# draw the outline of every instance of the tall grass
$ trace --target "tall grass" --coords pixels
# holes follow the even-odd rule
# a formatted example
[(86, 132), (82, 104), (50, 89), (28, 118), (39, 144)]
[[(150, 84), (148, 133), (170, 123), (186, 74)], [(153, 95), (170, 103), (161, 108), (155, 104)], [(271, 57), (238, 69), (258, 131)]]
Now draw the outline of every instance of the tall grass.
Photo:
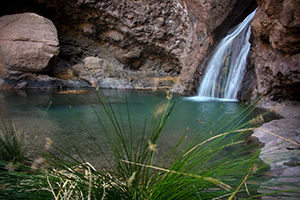
[[(1, 121), (0, 124), (0, 161), (22, 163), (26, 159), (26, 155), (31, 145), (34, 141), (36, 135), (37, 137), (37, 132), (33, 130), (32, 134), (34, 137), (34, 139), (27, 144), (26, 143), (26, 135), (28, 134), (29, 130), (30, 129), (27, 130), (17, 129), (15, 125), (12, 120), (8, 117), (4, 116), (0, 116)], [(50, 102), (47, 108), (38, 125), (38, 127), (40, 126), (52, 102)]]
[[(96, 91), (103, 110), (98, 110), (91, 105), (100, 126), (99, 133), (104, 134), (113, 155), (113, 161), (107, 155), (107, 150), (94, 140), (95, 145), (102, 155), (101, 159), (105, 159), (111, 170), (106, 171), (97, 171), (79, 155), (82, 160), (76, 160), (65, 152), (60, 151), (70, 159), (64, 161), (50, 153), (45, 155), (57, 168), (67, 170), (70, 175), (60, 174), (66, 180), (72, 181), (83, 184), (81, 191), (85, 197), (95, 199), (195, 199), (232, 198), (239, 196), (243, 198), (249, 197), (256, 192), (257, 184), (256, 178), (265, 166), (258, 160), (258, 151), (253, 152), (253, 148), (245, 146), (247, 136), (253, 128), (250, 122), (244, 120), (254, 108), (250, 106), (234, 117), (221, 112), (216, 113), (215, 115), (190, 142), (186, 143), (186, 131), (170, 151), (162, 157), (157, 156), (159, 139), (176, 103), (169, 93), (163, 102), (155, 102), (151, 118), (145, 120), (144, 127), (139, 138), (135, 138), (131, 121), (128, 103), (126, 113), (122, 113), (120, 108), (114, 110), (110, 102), (101, 89)], [(87, 133), (91, 134), (89, 129), (78, 116), (79, 121), (83, 126)], [(58, 194), (59, 190), (54, 191), (55, 186), (52, 190), (53, 197)], [(74, 170), (74, 165), (79, 166), (84, 170)], [(231, 148), (238, 149), (234, 151), (227, 150)], [(107, 116), (104, 121), (101, 115)]]
[(25, 158), (25, 154), (26, 150), (24, 148), (24, 144), (25, 134), (26, 133), (21, 130), (17, 130), (14, 124), (7, 118), (0, 117), (1, 118), (0, 133), (0, 159), (1, 161), (14, 162), (12, 161), (18, 162), (22, 162)]
[[(245, 199), (260, 195), (256, 191), (266, 167), (258, 158), (259, 151), (247, 145), (247, 137), (254, 128), (253, 121), (244, 121), (254, 108), (250, 106), (236, 115), (229, 115), (218, 111), (193, 138), (189, 143), (187, 140), (186, 131), (174, 146), (163, 156), (158, 157), (159, 145), (160, 137), (176, 103), (177, 99), (173, 99), (169, 93), (163, 102), (154, 102), (152, 115), (149, 119), (145, 119), (143, 130), (138, 138), (134, 137), (134, 129), (131, 124), (130, 110), (127, 103), (126, 113), (122, 113), (120, 106), (115, 110), (101, 89), (96, 88), (96, 92), (103, 109), (98, 110), (90, 104), (99, 123), (99, 134), (104, 134), (113, 155), (113, 160), (107, 154), (107, 149), (103, 149), (99, 143), (94, 139), (95, 145), (102, 156), (98, 159), (104, 159), (109, 166), (108, 170), (98, 171), (77, 152), (80, 159), (76, 159), (53, 145), (54, 148), (69, 159), (62, 159), (49, 152), (40, 152), (53, 167), (38, 175), (22, 177), (26, 183), (14, 182), (7, 186), (10, 190), (1, 193), (3, 198), (8, 194), (18, 195), (23, 193), (27, 199), (31, 199), (35, 195), (41, 193), (45, 199), (155, 199), (169, 199), (232, 199), (236, 198)], [(21, 176), (20, 173), (12, 173), (0, 172), (5, 174), (7, 180), (12, 180), (16, 177)], [(79, 121), (88, 133), (92, 136), (89, 129), (78, 116)], [(101, 116), (105, 115), (105, 121)]]

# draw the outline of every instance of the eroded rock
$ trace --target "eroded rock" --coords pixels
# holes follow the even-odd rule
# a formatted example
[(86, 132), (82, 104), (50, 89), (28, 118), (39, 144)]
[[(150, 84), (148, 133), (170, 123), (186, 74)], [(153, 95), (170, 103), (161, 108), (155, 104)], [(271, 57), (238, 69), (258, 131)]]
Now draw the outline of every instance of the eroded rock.
[[(239, 22), (255, 8), (255, 0), (247, 0), (242, 2), (237, 0), (214, 1), (190, 0), (160, 1), (156, 0), (142, 1), (129, 0), (125, 1), (105, 0), (82, 1), (62, 0), (33, 0), (35, 5), (22, 8), (12, 4), (11, 9), (19, 8), (16, 12), (28, 10), (44, 14), (54, 22), (59, 32), (60, 48), (58, 63), (55, 67), (55, 71), (64, 71), (81, 62), (87, 57), (98, 57), (118, 67), (117, 72), (109, 76), (122, 80), (126, 75), (135, 88), (143, 84), (137, 80), (145, 80), (155, 78), (171, 77), (176, 78), (172, 86), (174, 92), (189, 95), (196, 92), (210, 53), (220, 38), (226, 34), (227, 30)], [(148, 88), (150, 83), (146, 80), (144, 88)]]
[(5, 68), (9, 70), (12, 70), (24, 72), (39, 72), (50, 71), (55, 63), (55, 59), (59, 52), (59, 44), (57, 35), (57, 31), (53, 23), (49, 20), (43, 17), (33, 13), (26, 13), (22, 14), (19, 14), (3, 16), (0, 19), (0, 34), (1, 56), (5, 59), (1, 59), (1, 69)]
[(275, 101), (290, 100), (300, 101), (300, 28), (300, 2), (292, 0), (283, 0), (279, 1), (271, 0), (262, 0), (258, 2), (259, 6), (251, 24), (251, 29), (253, 33), (252, 44), (253, 53), (251, 57), (252, 66), (255, 66), (255, 72), (256, 84), (251, 95), (253, 99), (265, 93), (265, 98)]

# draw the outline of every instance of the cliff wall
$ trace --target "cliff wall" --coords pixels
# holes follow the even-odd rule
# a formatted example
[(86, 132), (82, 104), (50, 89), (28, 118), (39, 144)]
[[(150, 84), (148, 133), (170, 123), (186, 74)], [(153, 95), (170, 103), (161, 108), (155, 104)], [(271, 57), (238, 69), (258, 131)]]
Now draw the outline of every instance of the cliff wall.
[(95, 83), (96, 77), (100, 82), (102, 87), (124, 89), (170, 89), (174, 92), (186, 95), (192, 95), (196, 94), (202, 76), (213, 49), (230, 28), (236, 25), (258, 5), (258, 9), (252, 21), (251, 28), (253, 33), (251, 39), (252, 47), (247, 70), (238, 98), (242, 101), (251, 101), (264, 93), (267, 101), (299, 100), (300, 24), (299, 0), (249, 0), (245, 1), (231, 0), (210, 1), (206, 0), (168, 0), (164, 1), (152, 0), (112, 0), (108, 1), (100, 0), (14, 0), (1, 7), (1, 16), (26, 12), (34, 12), (52, 21), (57, 29), (59, 44), (59, 53), (46, 71), (37, 71), (24, 75), (24, 71), (16, 66), (17, 71), (12, 74), (7, 73), (7, 60), (0, 57), (5, 66), (0, 68), (2, 86), (5, 79), (12, 88), (35, 88), (41, 85), (45, 88), (55, 88), (90, 87)]
[(242, 100), (254, 99), (260, 95), (265, 94), (263, 99), (267, 101), (300, 100), (300, 16), (300, 1), (296, 0), (257, 0), (258, 5), (258, 9), (252, 21), (251, 28), (253, 35), (251, 40), (252, 46), (251, 64), (248, 68), (248, 75), (244, 80), (245, 84), (239, 97)]
[[(60, 50), (57, 61), (53, 67), (52, 71), (43, 74), (45, 80), (48, 75), (48, 88), (77, 87), (84, 86), (83, 81), (92, 86), (94, 80), (82, 75), (82, 69), (87, 67), (84, 59), (90, 57), (99, 58), (103, 64), (96, 75), (104, 87), (124, 89), (151, 89), (155, 88), (170, 89), (177, 93), (188, 95), (197, 93), (197, 89), (208, 57), (220, 38), (224, 36), (229, 28), (235, 25), (257, 6), (254, 0), (241, 1), (233, 0), (212, 1), (204, 0), (168, 0), (164, 1), (152, 0), (113, 0), (109, 1), (99, 0), (80, 0), (76, 1), (70, 0), (15, 0), (8, 3), (2, 11), (3, 15), (27, 12), (34, 12), (51, 20), (57, 28)], [(19, 77), (14, 76), (14, 80), (10, 83), (13, 87), (23, 81), (21, 72)], [(30, 78), (27, 78), (26, 88), (39, 87), (35, 84), (31, 84)], [(64, 81), (75, 78), (82, 80), (80, 81)], [(91, 68), (100, 68), (97, 64)]]

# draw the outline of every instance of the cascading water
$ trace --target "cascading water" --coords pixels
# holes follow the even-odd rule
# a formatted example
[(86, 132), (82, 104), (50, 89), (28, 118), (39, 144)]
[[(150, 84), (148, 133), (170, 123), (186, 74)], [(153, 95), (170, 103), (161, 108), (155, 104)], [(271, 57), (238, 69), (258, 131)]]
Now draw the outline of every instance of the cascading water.
[(204, 76), (200, 85), (198, 97), (207, 97), (229, 99), (236, 99), (237, 93), (245, 73), (245, 69), (247, 57), (250, 49), (250, 45), (249, 40), (251, 32), (250, 28), (250, 24), (255, 12), (254, 10), (252, 13), (245, 18), (243, 22), (236, 26), (220, 43), (217, 47), (215, 52), (210, 60), (205, 72)]

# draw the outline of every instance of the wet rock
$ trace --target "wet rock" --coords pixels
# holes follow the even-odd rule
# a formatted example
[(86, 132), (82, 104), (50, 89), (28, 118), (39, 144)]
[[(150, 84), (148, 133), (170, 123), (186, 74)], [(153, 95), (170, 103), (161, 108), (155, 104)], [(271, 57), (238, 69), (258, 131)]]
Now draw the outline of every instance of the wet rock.
[(100, 82), (100, 86), (103, 88), (116, 89), (133, 89), (133, 86), (132, 85), (128, 80), (124, 79), (109, 78), (105, 78)]
[(0, 89), (3, 90), (12, 89), (12, 87), (6, 83), (6, 81), (0, 78)]
[(186, 95), (197, 94), (199, 85), (214, 47), (215, 47), (221, 38), (225, 36), (227, 32), (230, 28), (238, 23), (255, 9), (256, 2), (251, 0), (247, 1), (185, 1), (185, 10), (188, 14), (190, 22), (190, 26), (188, 26), (186, 30), (189, 34), (184, 52), (182, 55), (182, 59), (183, 67), (180, 73), (180, 81), (173, 87), (173, 91)]
[(21, 89), (25, 89), (27, 85), (27, 82), (24, 81), (24, 82), (19, 83), (14, 86), (14, 89), (21, 90)]

